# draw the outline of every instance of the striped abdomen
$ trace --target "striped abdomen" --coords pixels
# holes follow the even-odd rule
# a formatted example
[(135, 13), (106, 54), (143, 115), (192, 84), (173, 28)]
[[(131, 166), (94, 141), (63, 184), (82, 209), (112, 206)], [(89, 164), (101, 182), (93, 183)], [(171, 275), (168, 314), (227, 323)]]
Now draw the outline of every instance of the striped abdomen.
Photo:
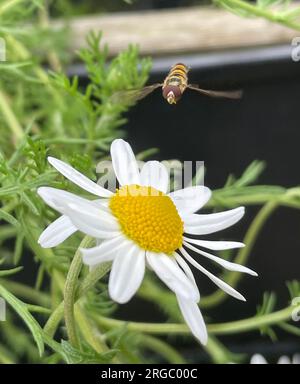
[(163, 92), (163, 97), (171, 104), (175, 103), (179, 100), (187, 86), (188, 82), (188, 76), (187, 78), (188, 69), (185, 64), (179, 63), (172, 67), (168, 75), (165, 80), (162, 88)]

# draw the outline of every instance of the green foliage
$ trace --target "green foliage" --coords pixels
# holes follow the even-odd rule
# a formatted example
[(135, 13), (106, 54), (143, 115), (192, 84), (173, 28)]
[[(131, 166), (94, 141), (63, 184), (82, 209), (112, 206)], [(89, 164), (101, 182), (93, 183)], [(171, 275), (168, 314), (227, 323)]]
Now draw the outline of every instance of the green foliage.
[(215, 4), (222, 7), (239, 16), (246, 17), (259, 17), (264, 18), (272, 22), (279, 23), (296, 30), (300, 30), (300, 7), (295, 7), (295, 3), (290, 0), (257, 0), (256, 3), (244, 0), (212, 0)]
[(85, 300), (85, 307), (88, 312), (92, 314), (97, 315), (97, 314), (107, 316), (113, 314), (117, 308), (117, 305), (110, 299), (108, 294), (107, 285), (101, 282), (98, 282), (94, 290), (92, 290), (86, 295)]
[(10, 304), (26, 324), (32, 334), (33, 338), (37, 345), (41, 357), (44, 351), (44, 344), (43, 340), (42, 331), (38, 323), (32, 316), (28, 310), (26, 305), (18, 299), (12, 294), (8, 291), (2, 286), (0, 284), (0, 295), (4, 298), (6, 302)]
[(288, 191), (284, 188), (279, 186), (265, 185), (252, 185), (257, 181), (267, 165), (262, 161), (255, 160), (247, 167), (241, 176), (237, 178), (233, 175), (229, 175), (225, 184), (224, 188), (219, 189), (214, 191), (212, 200), (208, 204), (213, 206), (218, 205), (221, 207), (230, 207), (245, 203), (250, 205), (274, 199), (281, 199)]
[(266, 165), (265, 163), (261, 161), (255, 160), (248, 166), (240, 177), (239, 179), (235, 180), (235, 177), (232, 175), (230, 175), (226, 183), (226, 186), (237, 187), (244, 187), (252, 184), (257, 181), (259, 177), (262, 173), (264, 170)]
[[(276, 304), (276, 296), (274, 293), (270, 293), (266, 292), (263, 296), (263, 303), (257, 307), (257, 317), (272, 313), (274, 311)], [(273, 341), (277, 340), (277, 338), (276, 334), (272, 328), (273, 327), (267, 326), (263, 326), (259, 328), (262, 335), (268, 335), (271, 339)]]
[(83, 345), (81, 350), (74, 348), (71, 344), (64, 340), (62, 340), (61, 345), (64, 353), (66, 357), (66, 362), (69, 364), (88, 364), (95, 363), (93, 364), (100, 363), (110, 363), (113, 358), (116, 355), (117, 351), (112, 349), (107, 352), (101, 354), (97, 353), (87, 345)]
[(18, 267), (6, 270), (0, 270), (0, 277), (6, 277), (14, 274), (19, 272), (24, 268), (21, 266), (19, 267)]
[(287, 282), (287, 285), (291, 300), (291, 301), (295, 298), (299, 297), (300, 295), (300, 282), (296, 280), (291, 281)]

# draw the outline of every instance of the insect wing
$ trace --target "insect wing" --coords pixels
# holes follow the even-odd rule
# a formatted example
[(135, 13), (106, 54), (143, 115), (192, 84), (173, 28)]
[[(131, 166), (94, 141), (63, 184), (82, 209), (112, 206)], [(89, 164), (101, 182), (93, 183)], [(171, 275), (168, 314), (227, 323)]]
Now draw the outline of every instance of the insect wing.
[(163, 85), (161, 84), (152, 84), (154, 85), (147, 86), (141, 89), (131, 89), (129, 90), (119, 91), (113, 94), (111, 98), (111, 102), (114, 103), (131, 104), (137, 101), (142, 99), (159, 87)]
[(220, 91), (208, 90), (200, 88), (196, 85), (188, 85), (188, 87), (189, 89), (197, 91), (203, 94), (211, 97), (224, 98), (234, 99), (238, 99), (242, 97), (242, 90), (226, 91)]

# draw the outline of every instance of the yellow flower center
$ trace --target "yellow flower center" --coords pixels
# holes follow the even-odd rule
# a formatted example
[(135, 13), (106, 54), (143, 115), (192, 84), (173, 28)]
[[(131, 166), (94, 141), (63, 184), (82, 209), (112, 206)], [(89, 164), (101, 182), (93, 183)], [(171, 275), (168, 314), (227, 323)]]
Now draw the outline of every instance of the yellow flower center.
[(126, 185), (117, 190), (115, 194), (110, 200), (110, 207), (112, 212), (118, 220), (125, 235), (135, 242), (142, 248), (153, 252), (171, 254), (182, 245), (183, 229), (183, 223), (172, 200), (162, 192), (155, 189), (156, 188), (136, 185)]

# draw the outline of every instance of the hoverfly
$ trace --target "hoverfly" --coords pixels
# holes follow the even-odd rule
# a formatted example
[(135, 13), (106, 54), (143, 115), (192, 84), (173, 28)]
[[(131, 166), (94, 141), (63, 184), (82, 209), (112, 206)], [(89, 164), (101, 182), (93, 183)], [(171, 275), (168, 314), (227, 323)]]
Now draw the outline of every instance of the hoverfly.
[(188, 82), (188, 68), (185, 64), (179, 63), (172, 66), (168, 74), (163, 83), (157, 83), (152, 85), (146, 86), (139, 90), (133, 89), (116, 92), (112, 97), (112, 101), (125, 100), (130, 103), (140, 100), (147, 96), (157, 88), (162, 87), (162, 94), (169, 104), (176, 104), (182, 96), (184, 92), (187, 88), (208, 96), (213, 97), (236, 99), (241, 98), (242, 94), (242, 90), (228, 91), (218, 91), (202, 89), (198, 85), (190, 84)]

